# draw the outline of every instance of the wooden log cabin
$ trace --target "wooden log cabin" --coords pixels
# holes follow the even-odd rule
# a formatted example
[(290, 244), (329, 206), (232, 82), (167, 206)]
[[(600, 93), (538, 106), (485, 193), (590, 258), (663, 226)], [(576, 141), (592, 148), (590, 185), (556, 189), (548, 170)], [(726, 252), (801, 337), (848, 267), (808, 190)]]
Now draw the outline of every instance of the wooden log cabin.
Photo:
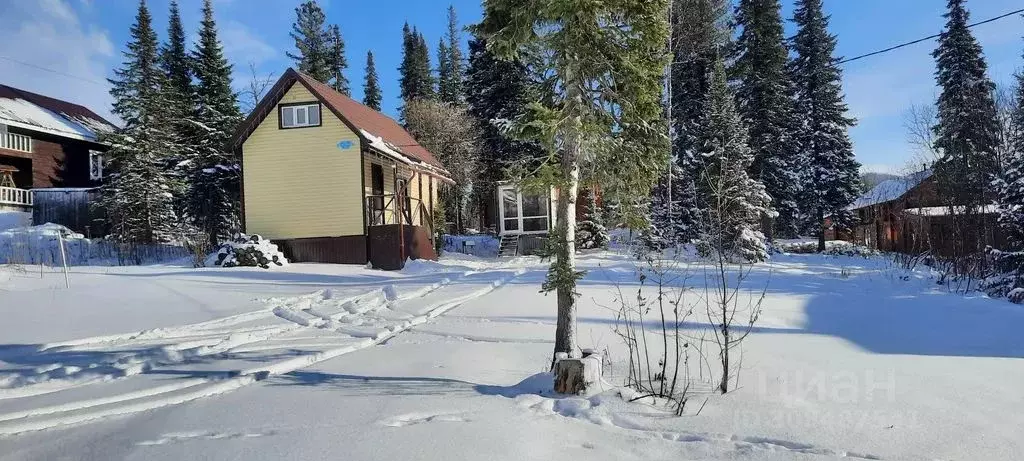
[(375, 268), (400, 269), (407, 259), (435, 259), (433, 217), (440, 187), (452, 183), (450, 175), (432, 153), (423, 147), (393, 119), (358, 102), (303, 73), (288, 68), (234, 135), (232, 142), (242, 161), (243, 225), (246, 233), (261, 235), (274, 241), (291, 261), (360, 264), (372, 263)]
[[(911, 254), (927, 252), (940, 255), (951, 254), (956, 246), (954, 240), (954, 217), (964, 213), (964, 207), (944, 205), (940, 198), (937, 181), (929, 168), (906, 176), (883, 181), (857, 199), (849, 208), (855, 213), (857, 222), (849, 232), (837, 232), (826, 219), (826, 239), (847, 240), (873, 249)], [(974, 224), (975, 229), (961, 230), (976, 237), (970, 237), (986, 244), (999, 246), (1004, 240), (998, 229), (996, 206), (990, 205), (978, 210), (980, 222)], [(975, 232), (984, 232), (979, 239)]]
[(0, 84), (0, 211), (20, 212), (32, 218), (25, 220), (37, 224), (49, 222), (61, 224), (88, 235), (100, 232), (95, 226), (95, 219), (89, 205), (103, 179), (104, 161), (103, 156), (108, 147), (99, 140), (100, 135), (115, 129), (114, 125), (86, 107), (63, 100)]

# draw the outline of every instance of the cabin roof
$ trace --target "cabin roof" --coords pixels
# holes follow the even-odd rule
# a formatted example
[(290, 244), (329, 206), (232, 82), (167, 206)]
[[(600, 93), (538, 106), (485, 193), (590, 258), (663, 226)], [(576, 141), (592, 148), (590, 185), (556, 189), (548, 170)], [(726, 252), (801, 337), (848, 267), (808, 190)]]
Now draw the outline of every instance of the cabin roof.
[(304, 73), (289, 68), (238, 129), (232, 139), (232, 145), (237, 146), (243, 143), (246, 139), (275, 107), (277, 103), (294, 83), (299, 82), (312, 93), (323, 104), (375, 151), (410, 164), (419, 164), (435, 171), (444, 177), (450, 176), (433, 154), (421, 145), (400, 125), (393, 119), (382, 113), (362, 104)]
[(890, 179), (883, 181), (866, 193), (860, 196), (854, 203), (849, 206), (850, 211), (892, 201), (902, 198), (904, 196), (914, 188), (932, 176), (932, 170), (929, 169), (898, 178)]
[(0, 123), (69, 138), (96, 142), (99, 134), (117, 129), (113, 124), (84, 106), (5, 85), (0, 84)]

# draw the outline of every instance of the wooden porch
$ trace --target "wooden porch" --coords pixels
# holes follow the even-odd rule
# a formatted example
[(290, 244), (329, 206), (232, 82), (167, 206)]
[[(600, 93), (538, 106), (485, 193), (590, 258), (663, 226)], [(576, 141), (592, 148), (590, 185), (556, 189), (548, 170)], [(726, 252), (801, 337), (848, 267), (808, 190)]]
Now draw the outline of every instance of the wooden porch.
[(434, 246), (435, 235), (433, 225), (432, 214), (422, 200), (400, 194), (366, 195), (365, 203), (369, 260), (375, 268), (390, 270), (402, 269), (407, 259), (425, 259), (436, 260), (438, 256)]

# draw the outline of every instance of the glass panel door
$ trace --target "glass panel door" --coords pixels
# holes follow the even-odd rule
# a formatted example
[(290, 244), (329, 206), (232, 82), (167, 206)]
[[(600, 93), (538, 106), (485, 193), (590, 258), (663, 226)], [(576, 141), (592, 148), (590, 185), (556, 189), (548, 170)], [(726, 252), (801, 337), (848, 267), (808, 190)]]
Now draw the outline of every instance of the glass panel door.
[(519, 222), (520, 214), (519, 199), (517, 191), (513, 189), (501, 189), (501, 196), (502, 224), (502, 231), (509, 231), (518, 232), (520, 228)]

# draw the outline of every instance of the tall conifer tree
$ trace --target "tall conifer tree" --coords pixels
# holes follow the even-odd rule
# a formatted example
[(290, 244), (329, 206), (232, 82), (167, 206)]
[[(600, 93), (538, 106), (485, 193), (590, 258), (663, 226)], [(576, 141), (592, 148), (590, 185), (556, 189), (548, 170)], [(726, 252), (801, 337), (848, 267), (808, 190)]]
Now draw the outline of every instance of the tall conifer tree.
[(403, 28), (403, 59), (399, 68), (400, 76), (400, 90), (403, 101), (407, 103), (414, 100), (424, 98), (433, 98), (435, 94), (434, 80), (431, 74), (429, 52), (425, 40), (415, 27), (411, 27), (406, 23)]
[(703, 213), (701, 236), (702, 243), (731, 256), (749, 261), (761, 261), (767, 258), (764, 237), (759, 230), (759, 221), (769, 208), (771, 199), (762, 183), (749, 175), (748, 170), (754, 161), (754, 156), (747, 144), (746, 131), (735, 107), (734, 97), (727, 83), (724, 63), (718, 59), (712, 72), (711, 83), (705, 104), (706, 111), (697, 131), (699, 161), (698, 198)]
[(1013, 250), (1024, 250), (1024, 73), (1019, 72), (1015, 75), (1016, 85), (1016, 96), (1017, 104), (1014, 108), (1011, 120), (1014, 136), (1011, 140), (1012, 145), (1006, 150), (1011, 153), (1008, 159), (1003, 178), (1000, 183), (1000, 215), (999, 222)]
[(168, 170), (174, 172), (178, 189), (172, 192), (176, 199), (181, 199), (184, 191), (180, 189), (186, 183), (182, 180), (185, 175), (183, 168), (192, 155), (191, 142), (195, 132), (195, 127), (189, 120), (195, 110), (194, 98), (193, 73), (187, 48), (185, 34), (177, 1), (172, 1), (170, 5), (167, 40), (160, 50), (159, 62), (166, 78), (166, 83), (162, 90), (168, 102), (167, 108), (172, 124), (170, 135), (173, 143), (172, 152), (166, 163)]
[(345, 42), (337, 25), (332, 25), (329, 29), (329, 35), (330, 53), (328, 58), (330, 74), (329, 82), (332, 88), (341, 93), (348, 95), (350, 94), (349, 82), (344, 73), (348, 66), (347, 60), (345, 56)]
[(174, 204), (175, 182), (167, 167), (167, 159), (173, 155), (172, 114), (168, 110), (169, 102), (166, 96), (167, 76), (159, 65), (157, 35), (152, 26), (152, 18), (144, 0), (140, 0), (135, 21), (130, 30), (130, 39), (123, 54), (125, 59), (121, 67), (114, 70), (114, 78), (110, 79), (114, 113), (123, 121), (123, 127), (115, 132), (102, 135), (102, 141), (112, 147), (106, 153), (109, 174), (101, 190), (103, 194), (97, 205), (105, 213), (111, 236), (123, 242), (142, 243), (160, 243), (170, 241), (180, 236), (179, 221)]
[(195, 117), (200, 134), (195, 141), (197, 152), (189, 187), (189, 214), (198, 230), (214, 245), (239, 229), (240, 207), (240, 163), (235, 152), (229, 148), (228, 141), (241, 119), (237, 98), (231, 86), (232, 67), (225, 58), (214, 18), (211, 0), (204, 0), (203, 14), (197, 47), (193, 54), (197, 84), (197, 109)]
[(363, 87), (364, 93), (363, 104), (376, 110), (381, 111), (382, 93), (379, 83), (373, 55), (372, 51), (368, 51), (366, 61), (364, 86)]
[(664, 173), (652, 194), (651, 211), (652, 222), (670, 243), (685, 243), (697, 237), (699, 212), (696, 202), (695, 180), (699, 174), (694, 158), (699, 147), (696, 135), (705, 112), (706, 96), (710, 88), (710, 81), (715, 59), (727, 49), (731, 32), (728, 23), (728, 0), (672, 0), (670, 13), (672, 36), (670, 44), (673, 58), (670, 76), (672, 151), (677, 166)]
[(495, 196), (497, 182), (509, 179), (505, 173), (510, 166), (527, 159), (536, 159), (544, 154), (537, 143), (520, 140), (501, 128), (510, 121), (518, 120), (526, 114), (526, 105), (535, 99), (536, 91), (529, 77), (529, 71), (525, 63), (520, 60), (499, 60), (489, 51), (483, 38), (474, 38), (469, 43), (469, 65), (466, 73), (465, 96), (469, 112), (477, 121), (482, 139), (478, 174), (474, 181), (474, 200), (486, 226), (496, 226), (497, 210), (493, 209), (497, 202)]
[(958, 245), (954, 250), (959, 256), (982, 250), (987, 224), (981, 215), (981, 206), (989, 204), (995, 197), (992, 185), (998, 171), (997, 150), (997, 112), (993, 94), (995, 87), (989, 78), (981, 47), (969, 29), (969, 14), (962, 0), (948, 0), (947, 25), (939, 38), (939, 46), (933, 53), (937, 65), (936, 80), (941, 91), (937, 103), (937, 121), (934, 146), (941, 156), (934, 167), (940, 195), (948, 206), (963, 208), (954, 219), (952, 240)]
[(797, 200), (801, 181), (798, 139), (799, 123), (793, 108), (792, 97), (793, 87), (787, 72), (788, 52), (784, 40), (780, 0), (739, 0), (735, 15), (735, 22), (742, 29), (735, 46), (736, 54), (732, 72), (738, 83), (736, 93), (739, 112), (750, 133), (749, 145), (755, 155), (751, 169), (752, 176), (763, 183), (773, 200), (773, 206), (778, 215), (771, 226), (764, 226), (765, 230), (777, 233), (783, 237), (796, 236), (799, 211)]
[(842, 91), (842, 73), (834, 54), (837, 42), (836, 37), (828, 32), (828, 17), (824, 14), (821, 0), (798, 0), (794, 20), (799, 29), (792, 43), (796, 56), (790, 66), (796, 91), (796, 108), (802, 120), (798, 144), (802, 149), (804, 187), (801, 194), (806, 228), (812, 229), (819, 238), (818, 251), (824, 251), (824, 218), (829, 215), (831, 223), (841, 229), (848, 229), (853, 223), (854, 215), (846, 208), (858, 197), (860, 179), (859, 170), (860, 166), (855, 159), (848, 131), (856, 121), (846, 116), (847, 108)]
[(464, 98), (463, 91), (464, 72), (463, 65), (463, 56), (461, 46), (461, 35), (454, 6), (448, 6), (448, 28), (445, 36), (439, 48), (439, 70), (438, 97), (442, 101), (454, 104), (461, 104)]
[(292, 26), (293, 30), (290, 34), (296, 47), (296, 53), (287, 52), (287, 56), (295, 61), (299, 71), (311, 76), (319, 81), (326, 83), (332, 79), (332, 63), (336, 63), (332, 56), (333, 46), (331, 34), (326, 25), (326, 18), (322, 9), (315, 0), (307, 0), (295, 9), (296, 19)]

